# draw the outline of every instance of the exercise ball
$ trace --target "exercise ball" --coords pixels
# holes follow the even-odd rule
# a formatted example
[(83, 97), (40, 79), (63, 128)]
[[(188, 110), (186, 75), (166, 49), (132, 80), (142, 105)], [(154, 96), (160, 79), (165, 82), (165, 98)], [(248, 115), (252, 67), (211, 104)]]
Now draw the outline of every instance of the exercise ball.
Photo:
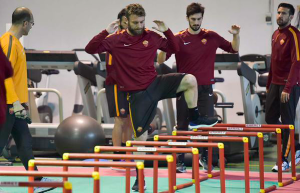
[(94, 147), (98, 145), (105, 145), (105, 137), (104, 132), (100, 124), (94, 119), (90, 117), (83, 115), (76, 115), (69, 117), (61, 122), (58, 127), (55, 134), (55, 144), (57, 152), (61, 155), (65, 153), (94, 153)]

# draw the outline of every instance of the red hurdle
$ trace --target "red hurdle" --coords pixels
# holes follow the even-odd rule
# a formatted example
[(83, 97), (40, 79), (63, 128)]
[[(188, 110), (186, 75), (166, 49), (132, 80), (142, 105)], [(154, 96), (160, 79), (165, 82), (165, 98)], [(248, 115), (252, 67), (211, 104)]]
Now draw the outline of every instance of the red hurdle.
[[(282, 141), (281, 136), (282, 136), (281, 132), (281, 129), (272, 127), (273, 126), (277, 126), (275, 125), (265, 125), (249, 124), (246, 126), (256, 126), (251, 128), (249, 127), (206, 127), (196, 129), (193, 131), (235, 131), (242, 132), (240, 131), (251, 132), (266, 132), (270, 133), (271, 132), (275, 132), (277, 135), (277, 165), (282, 165), (281, 153), (282, 155), (281, 148)], [(285, 181), (282, 180), (282, 167), (278, 167), (278, 186), (281, 187), (288, 185), (292, 183), (300, 178), (299, 174), (296, 178), (296, 167), (293, 168), (293, 164), (292, 165), (292, 179)], [(290, 129), (290, 138), (292, 139), (294, 135), (294, 127), (291, 125), (277, 125), (278, 127), (283, 126), (282, 130), (283, 129)], [(295, 156), (295, 149), (293, 144), (291, 146), (291, 151), (292, 153), (293, 151)], [(231, 126), (236, 126), (234, 125), (241, 126), (245, 124), (243, 124), (225, 124)], [(290, 162), (295, 164), (295, 157), (291, 156), (292, 161)], [(268, 126), (269, 127), (259, 127), (257, 126)], [(294, 140), (291, 140), (291, 143), (295, 143), (294, 142)]]
[[(220, 142), (220, 141), (225, 142), (225, 141), (238, 142), (243, 142), (244, 146), (244, 157), (245, 181), (245, 191), (246, 193), (250, 193), (250, 180), (249, 161), (249, 149), (248, 138), (246, 137), (225, 137), (205, 136), (160, 136), (156, 135), (154, 138), (155, 141), (162, 140), (175, 140), (175, 141), (179, 140), (180, 141), (184, 140), (201, 141), (206, 141), (211, 142), (215, 141)], [(211, 165), (208, 165), (208, 177), (212, 177), (213, 176), (211, 172)], [(221, 172), (221, 167), (220, 170)]]
[[(98, 167), (114, 167), (118, 166), (125, 167), (130, 167), (134, 168), (137, 167), (142, 176), (141, 179), (144, 180), (143, 172), (144, 166), (143, 162), (129, 163), (108, 162), (93, 162), (73, 161), (57, 161), (37, 160), (30, 160), (28, 166), (29, 164), (29, 171), (33, 171), (35, 166), (39, 165), (40, 166), (63, 166), (63, 170), (64, 172), (68, 172), (68, 168), (69, 166), (73, 166)], [(94, 171), (91, 176), (94, 178), (94, 188), (93, 192), (95, 193), (99, 193), (100, 191), (100, 180), (99, 173)], [(139, 184), (141, 189), (140, 188), (140, 192), (144, 192), (143, 184)], [(66, 176), (68, 175), (64, 176), (63, 181), (67, 181), (68, 177), (72, 177), (74, 176)], [(33, 193), (33, 189), (29, 187), (29, 193)], [(33, 181), (34, 180), (31, 176), (29, 180), (29, 181)]]
[[(91, 178), (95, 179), (98, 178), (99, 180), (99, 174), (98, 172), (88, 173), (84, 173), (66, 172), (49, 172), (31, 171), (0, 171), (0, 176), (28, 176), (29, 178), (40, 177), (62, 177), (74, 177), (87, 178)], [(33, 181), (28, 182), (32, 184), (28, 189), (28, 193), (31, 193), (31, 188), (33, 193), (33, 188), (37, 182)], [(66, 190), (67, 192), (67, 189)]]
[[(259, 147), (259, 167), (260, 185), (260, 192), (268, 192), (272, 191), (276, 189), (275, 185), (269, 187), (265, 189), (264, 184), (264, 153), (263, 155), (264, 150), (263, 137), (263, 133), (259, 132), (240, 132), (220, 131), (173, 131), (172, 134), (173, 136), (188, 135), (202, 135), (206, 136), (210, 135), (214, 135), (221, 136), (219, 135), (226, 136), (236, 136), (249, 137), (251, 136), (258, 137)], [(212, 149), (208, 147), (208, 164), (211, 165), (212, 163)]]
[[(158, 153), (192, 153), (193, 157), (193, 177), (192, 175), (193, 180), (199, 181), (199, 166), (198, 161), (199, 157), (199, 153), (197, 148), (188, 148), (190, 149), (182, 148), (159, 148), (139, 147), (122, 147), (112, 146), (114, 147), (108, 146), (97, 146), (94, 148), (94, 152), (96, 153), (112, 151), (117, 151), (130, 153), (131, 152), (149, 152), (156, 153), (158, 156)], [(153, 192), (156, 193), (158, 192), (158, 165), (156, 164), (154, 165), (153, 170)], [(172, 176), (174, 180), (176, 177), (176, 166), (174, 163), (173, 165)], [(200, 184), (196, 183), (195, 186), (195, 191), (196, 193), (200, 193)], [(156, 161), (157, 163), (158, 161), (154, 160), (153, 163)]]
[(69, 182), (68, 181), (64, 182), (37, 182), (39, 181), (31, 182), (13, 182), (15, 181), (3, 182), (4, 181), (0, 182), (0, 186), (3, 187), (52, 187), (57, 188), (59, 187), (64, 189), (66, 193), (72, 193), (72, 184)]
[[(62, 158), (66, 161), (70, 159), (97, 159), (95, 160), (102, 159), (118, 159), (133, 160), (131, 159), (138, 160), (150, 160), (167, 161), (168, 165), (169, 184), (169, 188), (168, 193), (173, 193), (173, 185), (171, 175), (172, 177), (172, 165), (174, 164), (173, 157), (174, 156), (168, 155), (151, 155), (147, 156), (141, 155), (130, 155), (126, 154), (122, 155), (110, 154), (104, 154), (84, 153), (65, 153)], [(144, 193), (144, 164), (141, 162), (139, 170), (138, 172), (139, 178), (139, 191)], [(126, 193), (130, 193), (130, 173), (126, 173)], [(124, 165), (132, 163), (134, 164), (134, 162), (125, 162)], [(99, 165), (95, 165), (95, 170), (98, 169)], [(69, 169), (66, 167), (64, 167), (64, 171), (66, 171)], [(111, 165), (113, 162), (104, 162)], [(122, 165), (121, 164), (117, 165), (122, 167)], [(120, 162), (116, 162), (114, 163), (119, 163)]]
[[(296, 176), (295, 154), (295, 130), (293, 125), (287, 125), (269, 124), (216, 124), (215, 127), (240, 127), (245, 128), (243, 127), (250, 128), (262, 128), (260, 129), (267, 128), (275, 128), (286, 129), (290, 129), (290, 133), (291, 151), (291, 165), (292, 171), (291, 169), (292, 176), (292, 180), (295, 181), (299, 179), (300, 179), (300, 174)], [(291, 183), (290, 181), (285, 181), (287, 182), (283, 182), (279, 183), (280, 188), (281, 187), (287, 185)], [(282, 165), (280, 164), (278, 163), (278, 165)], [(280, 168), (279, 166), (278, 169)], [(281, 155), (280, 156), (281, 158)], [(278, 171), (279, 173), (279, 170)]]
[[(205, 143), (185, 142), (162, 142), (154, 141), (156, 142), (144, 141), (127, 141), (126, 145), (129, 146), (139, 145), (142, 146), (152, 146), (156, 147), (163, 146), (169, 146), (174, 147), (178, 146), (185, 147), (192, 147), (196, 148), (201, 147), (212, 147), (219, 148), (220, 162), (220, 173), (219, 171), (220, 179), (221, 193), (225, 193), (226, 192), (225, 183), (225, 170), (224, 151), (224, 144), (222, 143)], [(185, 183), (187, 184), (176, 185), (176, 178), (174, 178), (174, 186), (175, 184), (174, 190), (182, 189), (186, 187), (190, 186), (195, 183), (199, 183), (201, 181), (208, 179), (208, 177), (203, 177), (199, 179), (199, 181), (194, 180), (191, 182)], [(176, 158), (176, 153), (172, 153), (174, 158)], [(158, 164), (157, 166), (154, 167), (158, 167)], [(154, 137), (157, 138), (157, 136)], [(173, 162), (176, 163), (176, 161)]]

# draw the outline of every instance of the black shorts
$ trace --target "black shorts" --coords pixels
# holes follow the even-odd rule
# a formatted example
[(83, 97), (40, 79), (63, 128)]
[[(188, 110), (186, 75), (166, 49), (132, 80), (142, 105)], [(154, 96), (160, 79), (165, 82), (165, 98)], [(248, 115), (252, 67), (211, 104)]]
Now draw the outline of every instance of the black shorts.
[(129, 104), (130, 114), (134, 132), (134, 138), (138, 137), (148, 130), (148, 128), (154, 117), (156, 113), (156, 109), (157, 107), (158, 101), (168, 98), (172, 98), (176, 97), (177, 90), (185, 74), (181, 73), (173, 73), (165, 75), (158, 75), (154, 81), (150, 84), (146, 90), (141, 91), (133, 92), (129, 94)]
[(127, 92), (124, 92), (117, 89), (117, 85), (106, 85), (106, 94), (108, 105), (109, 113), (110, 117), (121, 117), (126, 118), (129, 113), (129, 106), (127, 98)]
[[(214, 102), (212, 85), (198, 85), (198, 98), (197, 105), (200, 115), (203, 116), (207, 115), (210, 116), (214, 116)], [(189, 118), (188, 113), (189, 113), (187, 104), (184, 97), (183, 93), (178, 96), (176, 101), (177, 117), (177, 130), (182, 130), (187, 131), (189, 123), (188, 116)]]

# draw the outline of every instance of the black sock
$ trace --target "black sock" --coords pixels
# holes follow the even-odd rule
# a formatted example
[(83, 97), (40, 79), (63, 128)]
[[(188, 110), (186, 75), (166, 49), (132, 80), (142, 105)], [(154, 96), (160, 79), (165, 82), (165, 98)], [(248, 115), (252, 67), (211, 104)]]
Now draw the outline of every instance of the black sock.
[(197, 120), (199, 116), (199, 112), (197, 107), (193, 108), (190, 108), (189, 111), (189, 121), (193, 121)]
[(184, 163), (185, 153), (179, 153), (178, 156), (178, 162), (176, 163)]
[(126, 143), (121, 143), (122, 148), (123, 147), (126, 147)]
[(136, 180), (138, 180), (138, 168), (136, 168)]

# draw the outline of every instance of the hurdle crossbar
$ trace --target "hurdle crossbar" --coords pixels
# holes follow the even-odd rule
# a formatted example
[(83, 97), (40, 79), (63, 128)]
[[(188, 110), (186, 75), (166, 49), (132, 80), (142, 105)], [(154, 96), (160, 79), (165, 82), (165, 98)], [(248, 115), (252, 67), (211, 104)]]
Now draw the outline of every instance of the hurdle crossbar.
[(42, 182), (38, 181), (30, 182), (23, 182), (5, 181), (7, 182), (1, 181), (0, 183), (0, 187), (44, 187), (63, 188), (66, 192), (67, 193), (72, 193), (72, 184), (69, 182), (68, 181), (64, 182)]
[[(294, 125), (288, 125), (270, 124), (216, 124), (215, 127), (234, 127), (259, 128), (273, 128), (288, 129), (290, 130), (290, 134), (291, 150), (291, 165), (292, 171), (291, 169), (292, 180), (295, 181), (299, 179), (300, 179), (300, 175), (298, 175), (296, 174), (295, 155), (295, 132)], [(290, 182), (289, 180), (288, 182), (284, 182), (279, 184), (279, 186), (284, 186), (291, 183)], [(281, 164), (278, 163), (279, 167)], [(278, 171), (279, 173), (279, 170)]]
[[(193, 157), (193, 166), (192, 179), (196, 181), (199, 181), (199, 166), (198, 161), (199, 157), (199, 153), (197, 148), (188, 149), (184, 148), (159, 148), (139, 147), (132, 147), (102, 146), (97, 146), (94, 148), (94, 152), (96, 153), (112, 151), (127, 152), (127, 153), (136, 152), (149, 152), (156, 153), (157, 156), (159, 152), (160, 153), (173, 153), (173, 158), (176, 153), (192, 153)], [(158, 192), (158, 164), (153, 164), (153, 192), (156, 193)], [(176, 177), (176, 166), (177, 165), (173, 164), (172, 174), (172, 178), (175, 179)], [(195, 191), (196, 193), (200, 193), (200, 184), (196, 183), (195, 186)], [(153, 163), (158, 163), (158, 161), (154, 159)], [(191, 186), (193, 185), (193, 182), (192, 183), (188, 183), (190, 187)], [(176, 186), (173, 186), (174, 190), (177, 190)], [(126, 145), (130, 146), (130, 142)], [(173, 185), (175, 185), (174, 183), (173, 181)]]
[[(168, 192), (171, 193), (173, 192), (173, 184), (171, 179), (172, 173), (172, 165), (174, 164), (173, 157), (172, 155), (151, 155), (147, 156), (141, 155), (132, 155), (126, 154), (122, 155), (110, 154), (104, 154), (84, 153), (66, 153), (62, 156), (65, 161), (71, 159), (93, 159), (97, 160), (102, 159), (111, 159), (116, 160), (114, 159), (137, 160), (150, 160), (167, 161), (168, 165), (169, 184), (169, 188)], [(139, 169), (139, 174), (138, 172), (139, 178), (139, 191), (144, 193), (144, 164), (141, 162), (139, 162), (143, 164), (143, 168), (141, 168), (141, 172)], [(126, 193), (130, 193), (130, 172), (126, 172)], [(97, 170), (99, 166), (95, 166), (93, 170)], [(66, 166), (65, 168), (64, 166), (64, 170), (67, 170)], [(122, 164), (129, 163), (131, 162), (126, 162)], [(119, 166), (121, 166), (122, 167), (123, 166), (119, 164)], [(109, 162), (112, 163), (114, 162)]]
[[(258, 137), (259, 153), (259, 168), (260, 186), (260, 192), (268, 192), (272, 191), (276, 189), (275, 185), (265, 188), (264, 183), (264, 150), (263, 137), (263, 133), (259, 132), (236, 132), (218, 131), (173, 131), (172, 134), (173, 136), (190, 135), (202, 135), (206, 136), (210, 135), (215, 136), (236, 136), (249, 137), (253, 136), (254, 137)], [(208, 148), (208, 164), (211, 165), (212, 163), (212, 148)]]
[[(63, 171), (67, 172), (68, 171), (68, 167), (73, 166), (92, 167), (117, 167), (115, 166), (130, 168), (130, 167), (133, 168), (137, 167), (140, 173), (140, 169), (142, 174), (143, 173), (144, 165), (142, 162), (130, 163), (107, 162), (93, 162), (73, 161), (56, 161), (38, 160), (30, 160), (29, 163), (29, 171), (33, 171), (35, 166), (63, 166)], [(100, 192), (100, 180), (98, 177), (94, 183), (94, 192)], [(63, 181), (67, 181), (68, 179), (69, 178), (65, 177), (64, 176)], [(95, 173), (98, 173), (98, 171), (95, 171)], [(30, 181), (32, 180), (34, 179), (30, 179)], [(143, 188), (142, 188), (143, 190), (145, 189)], [(140, 192), (142, 191), (141, 189)]]
[[(280, 166), (282, 165), (282, 161), (281, 156), (282, 158), (282, 152), (281, 148), (282, 142), (281, 135), (282, 137), (281, 129), (290, 129), (291, 152), (291, 161), (292, 169), (291, 174), (292, 178), (289, 180), (283, 181), (283, 176), (282, 167), (278, 167), (278, 186), (281, 187), (288, 185), (299, 179), (300, 179), (300, 175), (296, 176), (295, 156), (295, 152), (294, 127), (293, 125), (266, 125), (248, 124), (247, 126), (258, 126), (256, 127), (206, 127), (195, 129), (193, 130), (196, 131), (238, 131), (238, 132), (242, 131), (249, 132), (249, 131), (262, 132), (268, 133), (275, 132), (277, 135), (277, 165)], [(238, 126), (246, 126), (245, 124), (227, 124), (225, 125), (233, 126), (237, 125)], [(264, 128), (262, 127), (257, 127), (259, 126), (268, 126)], [(279, 126), (276, 128), (272, 127), (274, 126)]]
[[(157, 135), (153, 137), (155, 141), (162, 140), (170, 140), (174, 141), (181, 140), (179, 141), (185, 140), (185, 141), (189, 140), (194, 141), (202, 141), (215, 142), (213, 141), (222, 142), (230, 141), (233, 142), (242, 142), (244, 145), (244, 166), (245, 172), (244, 170), (245, 176), (245, 191), (246, 193), (250, 193), (250, 180), (249, 161), (249, 149), (248, 138), (246, 137), (225, 137), (205, 136), (161, 136)], [(208, 165), (208, 175), (212, 176), (211, 173), (211, 165)]]
[[(127, 141), (126, 145), (129, 146), (136, 146), (134, 145), (141, 146), (152, 146), (156, 147), (163, 146), (169, 146), (174, 147), (178, 146), (183, 147), (192, 147), (196, 148), (203, 147), (212, 147), (217, 148), (219, 149), (220, 161), (220, 172), (217, 174), (220, 175), (220, 181), (221, 193), (225, 193), (226, 192), (225, 183), (225, 170), (224, 151), (224, 144), (222, 143), (206, 143), (186, 142), (164, 142), (156, 141), (152, 142), (148, 141)], [(181, 189), (185, 187), (190, 186), (190, 182), (184, 185), (176, 185), (176, 178), (174, 178), (174, 182), (173, 182), (176, 186), (176, 190)], [(205, 180), (214, 176), (214, 174), (210, 174), (205, 177), (200, 178), (198, 182), (196, 180), (195, 183), (201, 183), (199, 182)], [(176, 165), (176, 155), (174, 155), (174, 162)], [(156, 136), (153, 138), (157, 138)]]
[[(94, 180), (94, 184), (97, 180), (98, 179), (99, 181), (99, 174), (98, 172), (88, 173), (84, 173), (66, 172), (49, 172), (31, 171), (0, 171), (0, 176), (28, 176), (28, 177), (33, 180), (29, 180), (29, 182), (34, 182), (34, 177), (70, 177), (89, 178), (93, 178)], [(28, 187), (28, 193), (33, 193), (33, 187), (29, 186), (31, 187)], [(94, 193), (96, 193), (95, 190)]]

